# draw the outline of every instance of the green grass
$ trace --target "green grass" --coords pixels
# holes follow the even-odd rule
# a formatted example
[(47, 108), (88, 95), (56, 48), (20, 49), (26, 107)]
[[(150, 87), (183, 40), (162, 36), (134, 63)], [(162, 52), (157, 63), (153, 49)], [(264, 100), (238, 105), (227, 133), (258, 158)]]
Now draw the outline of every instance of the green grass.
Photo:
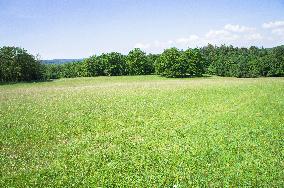
[(215, 77), (187, 79), (168, 79), (155, 76), (134, 76), (132, 77), (107, 77), (64, 79), (43, 83), (24, 83), (0, 86), (0, 152), (1, 178), (0, 187), (24, 187), (28, 186), (49, 187), (153, 187), (225, 187), (247, 186), (264, 187), (284, 187), (284, 78), (267, 78), (245, 79)]

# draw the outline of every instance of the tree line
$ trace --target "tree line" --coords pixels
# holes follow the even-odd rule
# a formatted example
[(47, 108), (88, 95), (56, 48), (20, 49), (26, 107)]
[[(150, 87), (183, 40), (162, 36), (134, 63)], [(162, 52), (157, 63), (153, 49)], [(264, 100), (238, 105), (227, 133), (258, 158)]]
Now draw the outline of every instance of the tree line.
[(201, 48), (190, 48), (186, 50), (180, 50), (176, 48), (170, 48), (165, 50), (160, 54), (147, 54), (138, 48), (133, 49), (126, 55), (117, 52), (105, 53), (97, 56), (95, 55), (78, 62), (67, 63), (58, 65), (54, 64), (44, 64), (38, 59), (30, 54), (26, 50), (16, 47), (4, 47), (0, 48), (0, 82), (10, 82), (53, 79), (62, 78), (83, 77), (106, 76), (135, 75), (146, 75), (155, 74), (167, 77), (199, 77), (206, 74), (230, 77), (238, 77), (242, 78), (249, 77), (278, 76), (284, 76), (284, 45), (271, 48), (259, 48), (253, 46), (249, 48), (241, 48), (223, 45), (219, 46), (208, 45)]
[(231, 46), (227, 46), (223, 45), (219, 47), (214, 46), (209, 44), (208, 46), (201, 48), (202, 53), (206, 59), (207, 65), (206, 72), (209, 74), (221, 76), (246, 78), (253, 77), (280, 76), (284, 76), (284, 45), (271, 48), (258, 48), (253, 46), (249, 48), (238, 48)]

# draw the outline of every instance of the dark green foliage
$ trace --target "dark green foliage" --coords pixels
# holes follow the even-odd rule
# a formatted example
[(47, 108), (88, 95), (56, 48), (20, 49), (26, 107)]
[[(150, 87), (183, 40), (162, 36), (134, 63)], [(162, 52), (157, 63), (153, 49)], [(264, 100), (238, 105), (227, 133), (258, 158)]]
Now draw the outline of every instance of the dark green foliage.
[(181, 51), (176, 48), (167, 49), (161, 54), (151, 54), (147, 55), (139, 49), (135, 49), (129, 52), (127, 56), (114, 52), (97, 56), (93, 56), (84, 60), (83, 63), (73, 63), (54, 66), (47, 66), (48, 78), (72, 77), (85, 76), (125, 75), (136, 75), (151, 74), (155, 73), (167, 77), (186, 77), (201, 76), (205, 73), (213, 75), (232, 77), (241, 77), (280, 76), (284, 76), (284, 47), (280, 46), (270, 49), (259, 48), (253, 46), (249, 48), (239, 48), (231, 46), (222, 45), (219, 47), (209, 44), (209, 45), (199, 49), (198, 48)]
[(195, 77), (202, 76), (204, 73), (214, 75), (229, 77), (238, 77), (242, 78), (274, 76), (284, 76), (284, 46), (280, 46), (268, 49), (255, 47), (244, 48), (222, 45), (220, 47), (209, 44), (202, 48), (188, 49), (184, 51), (174, 48), (167, 49), (161, 54), (147, 54), (139, 49), (134, 49), (126, 56), (116, 52), (107, 53), (99, 56), (94, 55), (81, 61), (62, 64), (42, 64), (33, 56), (29, 54), (23, 49), (15, 47), (4, 47), (0, 48), (0, 82), (19, 81), (24, 81), (50, 79), (80, 77), (107, 76), (134, 75), (146, 75), (155, 73), (162, 76), (169, 77)]
[(154, 65), (152, 60), (151, 58), (153, 57), (147, 58), (146, 53), (142, 51), (138, 48), (133, 49), (135, 50), (130, 51), (126, 59), (128, 68), (128, 73), (131, 75), (145, 75), (150, 74), (154, 72)]
[(219, 47), (209, 45), (201, 49), (202, 53), (205, 55), (208, 67), (206, 72), (209, 74), (212, 74), (220, 76), (237, 77), (249, 77), (272, 76), (284, 76), (284, 47), (280, 46), (270, 49), (258, 48), (253, 46), (249, 48), (235, 48), (232, 46), (227, 46), (223, 45)]
[(107, 62), (103, 60), (103, 58), (102, 57), (98, 57), (94, 55), (89, 58), (85, 59), (84, 62), (86, 68), (87, 74), (87, 76), (104, 76), (106, 73), (106, 68)]
[(155, 64), (156, 60), (160, 57), (160, 54), (151, 54), (151, 53), (147, 55), (147, 60), (149, 64), (149, 73), (154, 74), (155, 72)]
[(156, 63), (156, 73), (163, 76), (170, 77), (182, 77), (186, 75), (186, 71), (187, 67), (186, 68), (186, 63), (182, 58), (182, 53), (176, 48), (169, 48), (171, 49), (166, 49), (157, 60)]
[(176, 48), (169, 48), (171, 49), (166, 49), (157, 60), (156, 63), (156, 73), (167, 77), (181, 77), (186, 75), (186, 70), (185, 63), (181, 61), (181, 57), (182, 53)]
[(99, 57), (100, 61), (102, 61), (102, 63), (106, 65), (105, 74), (109, 76), (115, 76), (126, 75), (127, 73), (127, 66), (125, 56), (119, 53), (115, 52), (110, 52), (112, 53), (103, 54), (100, 56)]
[(61, 73), (63, 69), (62, 70), (62, 66), (54, 64), (49, 64), (51, 65), (45, 65), (45, 75), (46, 79), (56, 79), (60, 78), (62, 74)]
[(12, 82), (23, 81), (42, 80), (44, 77), (44, 67), (40, 62), (40, 61), (30, 54), (27, 53), (27, 51), (21, 48), (15, 47), (4, 47), (0, 48), (0, 81), (3, 82)]
[(83, 77), (104, 76), (108, 75), (109, 76), (127, 75), (127, 67), (125, 58), (122, 54), (114, 52), (106, 54), (103, 54), (99, 56), (95, 56), (95, 55), (80, 62), (67, 63), (59, 65), (46, 65), (46, 72), (47, 78), (53, 79), (58, 78), (62, 78)]
[(84, 64), (81, 62), (75, 62), (71, 63), (67, 63), (62, 65), (64, 71), (62, 72), (65, 74), (61, 76), (67, 78), (82, 77), (87, 76), (86, 67), (85, 69), (85, 64)]
[(205, 61), (199, 49), (189, 49), (185, 51), (180, 51), (176, 48), (172, 48), (164, 51), (161, 55), (156, 61), (156, 72), (161, 75), (163, 76), (170, 77), (177, 77), (196, 76), (200, 76), (204, 73), (205, 67), (204, 68)]
[(45, 75), (47, 79), (67, 78), (81, 77), (85, 77), (89, 75), (88, 74), (86, 66), (87, 65), (82, 62), (72, 62), (74, 63), (69, 63), (58, 65), (55, 64), (45, 65)]
[(188, 49), (185, 51), (181, 53), (183, 53), (182, 58), (183, 56), (183, 61), (187, 62), (186, 63), (186, 71), (187, 75), (192, 76), (203, 76), (201, 75), (205, 72), (205, 68), (206, 62), (205, 64), (205, 59), (201, 53), (199, 49)]
[(284, 76), (284, 45), (280, 46), (279, 46), (272, 49), (272, 52), (270, 52), (269, 57), (270, 61), (266, 62), (269, 64), (269, 68), (270, 68), (267, 73), (267, 76)]

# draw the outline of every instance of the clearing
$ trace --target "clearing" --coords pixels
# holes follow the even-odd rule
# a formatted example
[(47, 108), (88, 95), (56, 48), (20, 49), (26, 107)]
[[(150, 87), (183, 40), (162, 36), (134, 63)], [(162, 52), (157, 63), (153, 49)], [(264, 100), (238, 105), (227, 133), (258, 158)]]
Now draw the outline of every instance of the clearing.
[(169, 79), (156, 76), (122, 76), (120, 77), (106, 77), (63, 79), (39, 83), (24, 83), (9, 85), (0, 85), (0, 158), (1, 172), (0, 187), (47, 186), (54, 187), (58, 186), (73, 187), (83, 186), (104, 187), (151, 187), (232, 186), (284, 187), (284, 170), (284, 142), (284, 78), (259, 78), (247, 79), (212, 77), (203, 78)]

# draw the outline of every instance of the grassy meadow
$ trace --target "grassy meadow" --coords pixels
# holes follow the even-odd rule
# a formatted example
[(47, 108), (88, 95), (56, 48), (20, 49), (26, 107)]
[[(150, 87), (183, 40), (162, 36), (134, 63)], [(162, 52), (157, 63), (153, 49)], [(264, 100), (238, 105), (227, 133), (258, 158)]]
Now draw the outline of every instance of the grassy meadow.
[(122, 76), (120, 77), (106, 77), (61, 79), (48, 82), (34, 83), (23, 83), (8, 85), (0, 85), (0, 162), (1, 168), (0, 187), (167, 187), (232, 187), (243, 186), (266, 187), (284, 187), (284, 78), (249, 78), (245, 79), (213, 77), (176, 79), (171, 79), (154, 76)]

